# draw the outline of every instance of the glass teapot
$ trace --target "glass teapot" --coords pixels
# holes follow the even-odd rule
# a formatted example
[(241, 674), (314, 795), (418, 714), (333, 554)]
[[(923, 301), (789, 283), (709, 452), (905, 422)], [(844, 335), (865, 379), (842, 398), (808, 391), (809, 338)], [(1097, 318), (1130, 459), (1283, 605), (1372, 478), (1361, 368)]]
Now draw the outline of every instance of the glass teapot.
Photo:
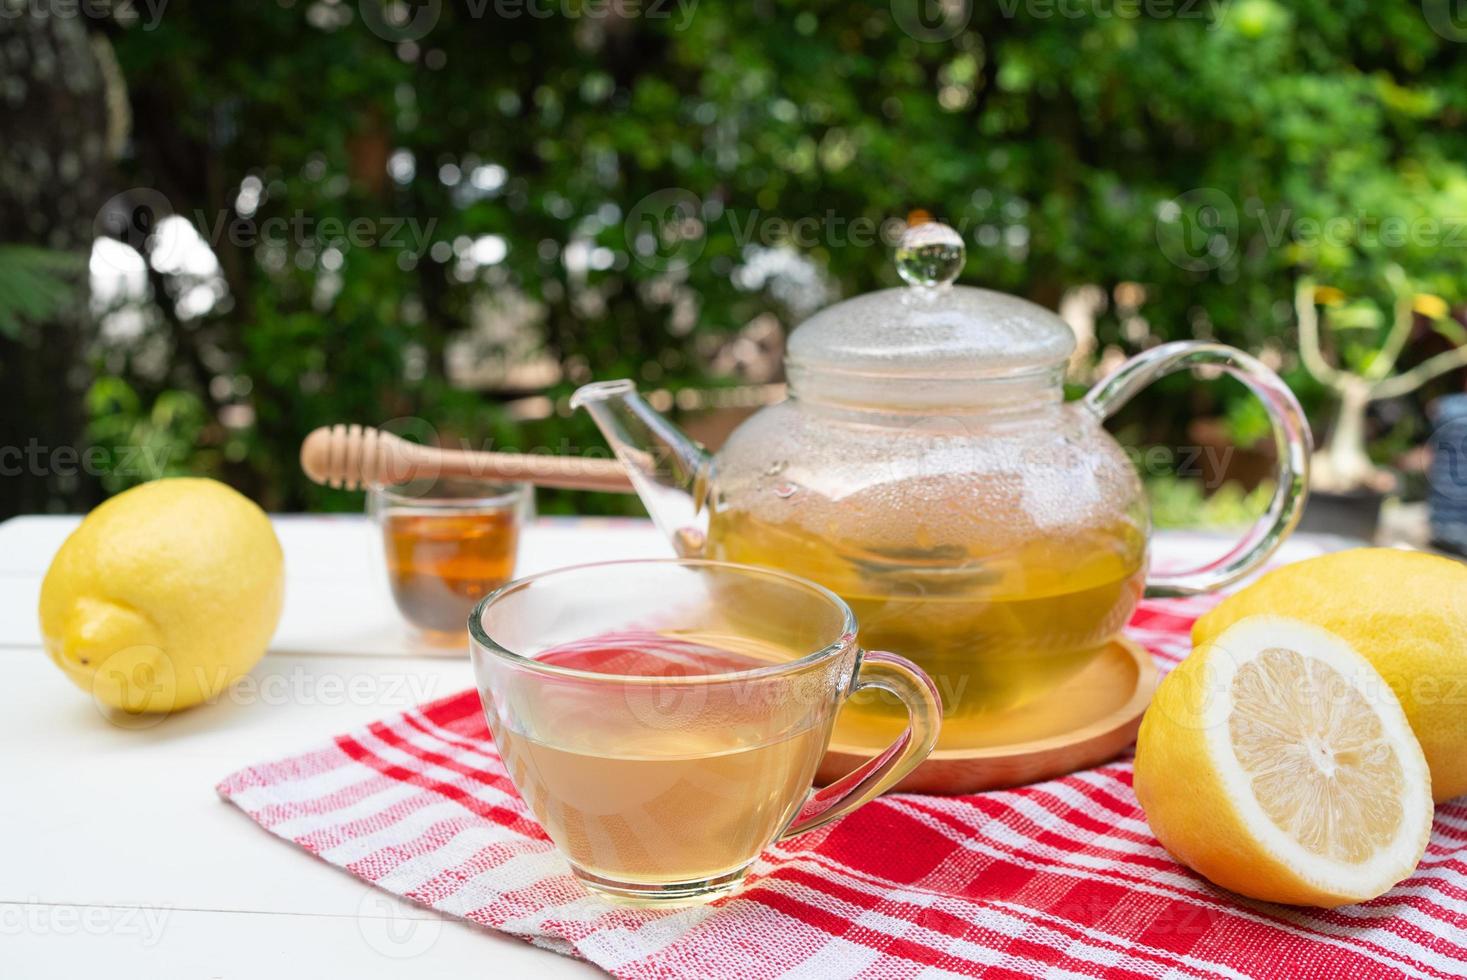
[[(987, 744), (995, 715), (1043, 696), (1092, 660), (1125, 625), (1142, 595), (1177, 596), (1217, 590), (1259, 567), (1294, 527), (1305, 501), (1310, 435), (1298, 403), (1281, 379), (1248, 354), (1213, 342), (1170, 342), (1131, 358), (1078, 401), (1065, 402), (1062, 379), (1076, 340), (1059, 316), (1017, 296), (952, 284), (965, 261), (961, 236), (945, 225), (930, 223), (908, 229), (897, 250), (897, 269), (908, 286), (861, 295), (821, 310), (792, 332), (785, 351), (789, 398), (752, 415), (712, 457), (651, 408), (629, 380), (594, 382), (577, 390), (571, 405), (587, 409), (623, 463), (655, 523), (681, 554), (782, 568), (821, 583), (846, 599), (858, 616), (863, 647), (897, 652), (921, 665), (937, 683), (945, 704), (941, 749)], [(1197, 569), (1159, 573), (1148, 570), (1149, 509), (1136, 468), (1102, 423), (1148, 383), (1172, 371), (1210, 365), (1242, 380), (1267, 408), (1277, 449), (1276, 489), (1266, 512), (1229, 552)], [(854, 700), (841, 715), (834, 742), (859, 749), (886, 745), (903, 722), (898, 706)]]

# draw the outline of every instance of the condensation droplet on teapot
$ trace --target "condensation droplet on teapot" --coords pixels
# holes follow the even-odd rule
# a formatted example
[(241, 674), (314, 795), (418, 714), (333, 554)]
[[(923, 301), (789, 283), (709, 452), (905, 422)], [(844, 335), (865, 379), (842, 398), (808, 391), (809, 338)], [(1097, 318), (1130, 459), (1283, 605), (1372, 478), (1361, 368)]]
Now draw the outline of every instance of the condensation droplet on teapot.
[(773, 487), (773, 492), (775, 496), (781, 499), (787, 499), (795, 495), (800, 489), (798, 485), (792, 482), (784, 481)]
[(965, 247), (962, 237), (950, 226), (937, 222), (929, 222), (908, 228), (903, 234), (896, 249), (895, 260), (898, 271), (903, 280), (910, 285), (930, 288), (947, 286), (956, 280), (965, 263)]

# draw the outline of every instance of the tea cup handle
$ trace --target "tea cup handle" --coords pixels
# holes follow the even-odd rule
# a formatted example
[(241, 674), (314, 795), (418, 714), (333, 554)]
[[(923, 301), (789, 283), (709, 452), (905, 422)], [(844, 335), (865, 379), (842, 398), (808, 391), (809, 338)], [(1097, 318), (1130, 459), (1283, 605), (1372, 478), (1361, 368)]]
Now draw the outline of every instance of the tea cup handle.
[(1312, 436), (1296, 397), (1280, 378), (1255, 358), (1235, 348), (1208, 342), (1182, 341), (1160, 345), (1129, 359), (1087, 393), (1081, 403), (1099, 422), (1109, 417), (1143, 388), (1163, 375), (1187, 368), (1213, 366), (1239, 379), (1261, 400), (1270, 418), (1277, 452), (1276, 487), (1266, 511), (1233, 548), (1220, 557), (1194, 569), (1148, 576), (1145, 594), (1154, 597), (1185, 596), (1214, 591), (1240, 579), (1259, 567), (1294, 529), (1306, 503)]
[(812, 793), (779, 838), (784, 839), (818, 828), (856, 809), (897, 784), (930, 754), (938, 738), (942, 714), (941, 698), (932, 680), (915, 665), (902, 657), (880, 651), (861, 651), (856, 679), (849, 693), (872, 688), (884, 690), (900, 699), (908, 713), (908, 726), (894, 742), (880, 754), (843, 777)]

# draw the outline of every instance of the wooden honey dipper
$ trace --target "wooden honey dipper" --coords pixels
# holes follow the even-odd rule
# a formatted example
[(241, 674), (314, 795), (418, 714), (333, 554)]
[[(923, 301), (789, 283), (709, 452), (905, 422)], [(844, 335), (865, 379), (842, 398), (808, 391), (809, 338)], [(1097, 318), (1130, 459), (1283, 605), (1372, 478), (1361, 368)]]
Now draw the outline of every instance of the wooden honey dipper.
[(304, 473), (316, 483), (353, 490), (366, 485), (388, 485), (425, 477), (450, 477), (529, 482), (540, 486), (609, 492), (633, 492), (633, 485), (617, 460), (486, 451), (454, 450), (420, 445), (371, 427), (339, 424), (315, 429), (303, 441), (299, 458)]

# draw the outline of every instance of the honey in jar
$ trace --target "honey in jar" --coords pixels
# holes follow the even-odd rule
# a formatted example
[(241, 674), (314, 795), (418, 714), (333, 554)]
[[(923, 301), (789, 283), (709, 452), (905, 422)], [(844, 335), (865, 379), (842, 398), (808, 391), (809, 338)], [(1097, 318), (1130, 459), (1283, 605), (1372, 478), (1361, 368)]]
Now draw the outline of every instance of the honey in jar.
[(456, 638), (465, 632), (468, 616), (478, 601), (513, 578), (519, 541), (524, 488), (445, 480), (414, 497), (392, 487), (374, 493), (374, 514), (380, 527), (388, 580), (395, 602), (403, 616), (421, 630)]

